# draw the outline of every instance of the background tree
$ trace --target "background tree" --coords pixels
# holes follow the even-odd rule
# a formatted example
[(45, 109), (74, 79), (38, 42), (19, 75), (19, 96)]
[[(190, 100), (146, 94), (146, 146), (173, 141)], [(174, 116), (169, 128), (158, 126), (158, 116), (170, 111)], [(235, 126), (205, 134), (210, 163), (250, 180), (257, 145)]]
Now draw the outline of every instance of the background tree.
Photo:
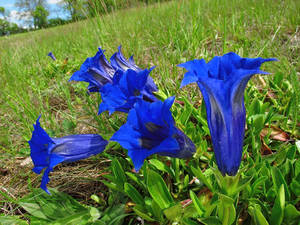
[(3, 15), (4, 17), (5, 12), (5, 8), (0, 6), (0, 15)]
[(48, 9), (47, 1), (45, 0), (16, 0), (15, 2), (15, 6), (21, 11), (23, 11), (30, 12), (32, 15), (35, 10), (37, 6), (42, 6), (46, 9)]
[(41, 5), (37, 5), (33, 13), (33, 17), (34, 25), (35, 28), (43, 28), (47, 27), (47, 17), (49, 16), (49, 12)]
[(62, 25), (68, 22), (69, 21), (59, 18), (53, 18), (48, 20), (48, 25), (46, 26), (51, 27)]
[(66, 11), (70, 13), (71, 19), (73, 21), (75, 21), (79, 19), (85, 18), (84, 7), (86, 3), (86, 0), (62, 0), (61, 3), (61, 4)]
[(48, 10), (47, 0), (16, 0), (15, 3), (15, 5), (20, 13), (20, 17), (21, 17), (23, 21), (25, 21), (29, 24), (34, 24), (34, 14), (37, 7), (37, 6), (41, 6), (45, 9)]

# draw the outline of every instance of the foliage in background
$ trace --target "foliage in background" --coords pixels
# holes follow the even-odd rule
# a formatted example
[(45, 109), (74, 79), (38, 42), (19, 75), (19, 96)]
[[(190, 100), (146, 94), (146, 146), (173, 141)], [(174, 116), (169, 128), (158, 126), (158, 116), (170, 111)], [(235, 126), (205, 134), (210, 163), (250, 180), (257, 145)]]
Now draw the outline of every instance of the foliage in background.
[[(140, 173), (133, 173), (130, 161), (116, 144), (110, 144), (109, 154), (100, 155), (106, 159), (103, 170), (93, 171), (92, 179), (88, 171), (100, 162), (99, 156), (94, 157), (89, 163), (76, 167), (78, 171), (87, 171), (74, 180), (75, 172), (71, 164), (55, 169), (50, 186), (63, 181), (68, 188), (63, 190), (77, 199), (70, 200), (64, 207), (73, 213), (61, 215), (65, 225), (83, 216), (85, 224), (99, 224), (102, 217), (125, 224), (153, 223), (168, 224), (175, 222), (183, 224), (217, 224), (225, 220), (230, 224), (297, 224), (299, 220), (300, 173), (299, 154), (299, 61), (299, 1), (290, 0), (276, 4), (272, 1), (235, 1), (230, 5), (221, 0), (195, 1), (177, 1), (125, 10), (92, 19), (55, 28), (0, 39), (1, 62), (0, 71), (1, 80), (0, 111), (0, 183), (1, 222), (17, 220), (17, 224), (37, 221), (36, 213), (55, 224), (55, 220), (50, 216), (63, 203), (54, 196), (52, 200), (34, 188), (39, 186), (41, 179), (31, 172), (32, 165), (22, 166), (15, 159), (29, 156), (29, 147), (26, 142), (30, 139), (33, 124), (39, 114), (43, 115), (43, 123), (50, 135), (58, 137), (78, 133), (99, 133), (108, 139), (126, 120), (120, 113), (109, 117), (107, 113), (97, 116), (100, 99), (98, 95), (87, 95), (85, 84), (68, 83), (71, 74), (78, 69), (85, 59), (94, 55), (99, 45), (105, 48), (110, 56), (122, 43), (124, 53), (127, 57), (134, 53), (137, 65), (143, 68), (157, 66), (152, 75), (160, 90), (159, 95), (163, 98), (176, 95), (177, 101), (171, 109), (177, 126), (185, 132), (197, 146), (197, 153), (191, 161), (165, 158), (155, 156), (147, 160)], [(204, 104), (196, 86), (178, 90), (184, 71), (175, 65), (196, 58), (210, 59), (215, 55), (221, 55), (232, 50), (244, 57), (274, 57), (279, 59), (278, 63), (264, 65), (263, 70), (274, 72), (272, 76), (252, 79), (245, 90), (245, 103), (247, 112), (245, 141), (241, 168), (238, 180), (224, 179), (218, 174), (211, 149), (212, 146), (206, 121)], [(94, 189), (94, 182), (101, 180), (108, 188)], [(49, 51), (53, 52), (58, 60), (52, 61), (47, 55)], [(35, 206), (34, 210), (26, 207), (26, 203)], [(117, 219), (113, 211), (124, 217)], [(77, 188), (79, 195), (71, 191)], [(86, 195), (88, 190), (93, 190), (92, 194)], [(58, 190), (62, 190), (63, 185), (58, 185)], [(28, 190), (33, 192), (27, 196)], [(233, 188), (228, 192), (228, 186)], [(61, 199), (70, 199), (65, 196)]]
[(49, 16), (49, 12), (43, 7), (44, 6), (38, 5), (35, 9), (33, 13), (33, 17), (34, 25), (35, 28), (39, 28), (39, 29), (47, 27), (47, 17)]
[[(14, 23), (8, 22), (6, 18), (0, 19), (0, 36), (8, 35), (30, 31), (48, 27), (52, 27), (61, 25), (72, 22), (86, 19), (100, 15), (106, 14), (116, 10), (139, 6), (147, 4), (152, 4), (154, 3), (168, 1), (166, 0), (126, 0), (128, 1), (119, 0), (63, 0), (57, 3), (62, 9), (69, 13), (70, 18), (65, 19), (59, 18), (55, 18), (47, 19), (49, 12), (50, 8), (45, 0), (17, 0), (15, 4), (19, 11), (19, 19), (23, 21), (29, 27), (26, 29)], [(5, 11), (5, 7), (0, 7), (0, 14), (4, 15)]]

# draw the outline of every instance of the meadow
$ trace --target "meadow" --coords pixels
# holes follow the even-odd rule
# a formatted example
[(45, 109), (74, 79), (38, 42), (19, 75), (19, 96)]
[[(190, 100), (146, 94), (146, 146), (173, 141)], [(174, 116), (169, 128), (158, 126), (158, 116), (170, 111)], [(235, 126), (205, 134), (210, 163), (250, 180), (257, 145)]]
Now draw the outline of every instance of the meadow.
[[(0, 211), (0, 218), (7, 224), (25, 219), (33, 224), (77, 224), (76, 219), (87, 222), (82, 224), (113, 224), (141, 224), (141, 220), (145, 220), (145, 224), (198, 224), (219, 224), (224, 215), (212, 207), (208, 210), (209, 199), (227, 199), (222, 195), (214, 195), (218, 185), (210, 168), (215, 168), (210, 135), (205, 118), (205, 109), (199, 88), (195, 85), (179, 89), (185, 71), (176, 65), (196, 58), (209, 60), (214, 56), (233, 51), (243, 57), (278, 58), (278, 62), (266, 63), (261, 67), (271, 75), (257, 75), (252, 78), (245, 91), (245, 103), (247, 115), (243, 157), (241, 168), (243, 172), (239, 197), (233, 197), (235, 215), (230, 224), (276, 224), (298, 224), (300, 204), (300, 176), (299, 107), (300, 91), (299, 87), (300, 51), (300, 2), (295, 0), (278, 1), (268, 0), (234, 0), (229, 2), (221, 0), (179, 0), (164, 3), (121, 10), (63, 26), (0, 38)], [(52, 198), (39, 191), (40, 177), (31, 171), (30, 150), (28, 143), (37, 117), (41, 114), (41, 124), (52, 137), (60, 137), (72, 134), (97, 133), (107, 139), (126, 121), (126, 117), (119, 113), (97, 115), (100, 98), (99, 94), (86, 94), (87, 83), (67, 82), (88, 56), (93, 57), (101, 45), (108, 59), (120, 44), (126, 57), (133, 55), (137, 65), (142, 68), (157, 67), (150, 73), (159, 89), (158, 95), (163, 99), (175, 95), (177, 101), (171, 109), (177, 125), (190, 137), (197, 147), (197, 153), (191, 161), (152, 156), (142, 171), (143, 177), (131, 172), (132, 164), (120, 146), (112, 143), (104, 153), (82, 161), (57, 166), (51, 176), (49, 187), (55, 187), (59, 192)], [(161, 209), (164, 213), (155, 211), (149, 202), (154, 201), (157, 207), (158, 201), (151, 190), (147, 190), (143, 179), (149, 172), (154, 177), (158, 174), (164, 178), (168, 190), (166, 208)], [(61, 219), (70, 210), (73, 217), (55, 223), (54, 218), (44, 213), (36, 204), (49, 204), (53, 214), (57, 212), (61, 199), (66, 199), (78, 207), (61, 212)], [(199, 196), (198, 206), (194, 203), (190, 204), (191, 210), (179, 209), (178, 202)], [(139, 191), (143, 199), (134, 199), (130, 193)], [(58, 60), (53, 61), (47, 55), (51, 50)], [(284, 201), (276, 196), (284, 196)], [(43, 196), (36, 200), (35, 196)], [(144, 199), (146, 207), (142, 207)], [(77, 209), (84, 214), (78, 214)]]

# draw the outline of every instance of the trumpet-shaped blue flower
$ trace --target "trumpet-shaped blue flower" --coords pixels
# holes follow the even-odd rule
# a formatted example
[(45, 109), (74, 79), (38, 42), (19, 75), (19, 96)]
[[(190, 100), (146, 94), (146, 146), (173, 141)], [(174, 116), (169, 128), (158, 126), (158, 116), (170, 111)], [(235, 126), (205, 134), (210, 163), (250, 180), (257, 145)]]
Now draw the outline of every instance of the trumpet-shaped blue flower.
[(145, 86), (151, 71), (147, 69), (139, 71), (139, 72), (129, 69), (124, 72), (120, 70), (117, 71), (114, 76), (113, 83), (104, 85), (100, 90), (102, 102), (99, 107), (99, 115), (104, 111), (108, 110), (110, 114), (116, 111), (124, 112), (128, 113), (138, 99), (142, 99), (144, 97), (148, 98), (146, 99), (156, 100), (155, 96), (151, 93), (150, 93), (145, 90)]
[[(120, 70), (125, 72), (126, 70), (130, 69), (134, 70), (138, 72), (142, 70), (142, 69), (137, 66), (134, 61), (133, 56), (130, 57), (129, 60), (126, 59), (122, 53), (121, 48), (121, 46), (118, 47), (118, 52), (114, 53), (110, 59), (112, 67), (116, 70)], [(146, 86), (146, 90), (149, 94), (150, 93), (158, 91), (158, 89), (153, 80), (150, 76), (149, 76), (147, 80)]]
[(39, 117), (34, 125), (34, 129), (31, 140), (28, 142), (30, 146), (31, 150), (31, 157), (34, 164), (33, 171), (38, 174), (45, 168), (41, 183), (41, 188), (50, 194), (46, 186), (50, 179), (49, 179), (48, 175), (53, 169), (56, 165), (62, 162), (71, 162), (87, 158), (91, 156), (102, 152), (105, 148), (109, 141), (104, 140), (100, 135), (94, 134), (89, 134), (73, 135), (67, 136), (60, 138), (51, 138), (46, 132), (40, 125), (39, 121), (40, 117)]
[(182, 87), (190, 83), (197, 82), (204, 99), (206, 107), (208, 125), (210, 132), (216, 160), (219, 169), (223, 175), (227, 174), (232, 176), (236, 174), (240, 165), (242, 153), (245, 125), (244, 91), (249, 80), (254, 74), (269, 74), (259, 69), (261, 64), (268, 61), (274, 61), (274, 58), (265, 59), (261, 58), (242, 58), (238, 55), (232, 52), (226, 54), (221, 57), (217, 56), (207, 63), (203, 59), (199, 60), (196, 59), (179, 65), (189, 71), (185, 75), (180, 87)]
[(118, 142), (122, 147), (128, 150), (128, 156), (132, 159), (134, 166), (137, 171), (142, 167), (145, 158), (153, 154), (158, 154), (166, 156), (181, 158), (187, 158), (192, 156), (195, 152), (195, 146), (191, 140), (180, 130), (176, 126), (170, 110), (175, 98), (171, 97), (162, 102), (163, 101), (157, 101), (152, 103), (141, 100), (139, 100), (129, 112), (126, 123), (112, 136), (111, 140)]
[(50, 52), (49, 51), (48, 56), (52, 58), (52, 60), (54, 60), (55, 62), (56, 58), (52, 52)]
[(88, 90), (91, 92), (98, 92), (102, 86), (106, 84), (107, 83), (112, 83), (112, 79), (115, 72), (113, 68), (107, 60), (104, 54), (104, 50), (98, 47), (98, 51), (94, 57), (87, 58), (83, 64), (81, 65), (80, 70), (75, 72), (72, 76), (69, 81), (75, 80), (76, 81), (82, 81), (87, 82), (89, 83)]

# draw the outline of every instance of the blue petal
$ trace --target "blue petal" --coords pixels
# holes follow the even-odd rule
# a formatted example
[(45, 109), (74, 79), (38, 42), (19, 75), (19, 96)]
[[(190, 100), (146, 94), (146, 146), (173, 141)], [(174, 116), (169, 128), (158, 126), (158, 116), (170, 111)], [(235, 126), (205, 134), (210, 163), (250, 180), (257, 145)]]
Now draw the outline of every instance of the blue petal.
[(180, 88), (181, 88), (191, 83), (197, 82), (198, 80), (198, 78), (194, 72), (188, 72), (186, 73), (185, 73), (184, 77), (181, 83)]
[(184, 134), (181, 130), (176, 127), (175, 126), (175, 131), (172, 136), (177, 142), (179, 144), (179, 148), (176, 150), (168, 152), (161, 152), (157, 154), (162, 155), (173, 157), (180, 158), (188, 158), (192, 157), (195, 153), (196, 152), (196, 148), (194, 144), (189, 137)]
[(110, 140), (118, 142), (123, 148), (128, 149), (140, 149), (140, 145), (139, 141), (140, 137), (141, 137), (139, 132), (133, 129), (130, 125), (126, 123), (127, 124), (122, 125), (118, 131), (112, 136)]
[(170, 110), (175, 100), (175, 96), (171, 96), (173, 97), (170, 97), (164, 101), (162, 109), (162, 113), (164, 122), (167, 122), (169, 124), (173, 124), (175, 123)]
[(170, 152), (175, 151), (179, 149), (179, 146), (177, 142), (174, 138), (167, 138), (158, 146), (153, 149), (150, 150), (146, 149), (128, 149), (128, 156), (131, 158), (134, 165), (135, 170), (138, 171), (139, 171), (142, 166), (144, 161), (148, 156), (161, 152)]
[(112, 67), (116, 70), (120, 70), (125, 71), (128, 69), (131, 69), (136, 71), (140, 71), (141, 70), (134, 62), (132, 57), (129, 61), (124, 57), (121, 50), (121, 46), (118, 47), (118, 52), (114, 53), (112, 57), (110, 59)]
[(49, 146), (55, 144), (54, 142), (48, 135), (40, 125), (39, 121), (41, 116), (41, 114), (36, 121), (36, 124), (32, 125), (34, 126), (34, 131), (33, 131), (31, 140), (28, 142), (30, 146), (31, 150), (31, 157), (34, 164), (34, 166), (33, 171), (37, 173), (41, 172), (43, 168), (47, 167), (49, 163), (49, 154), (48, 150)]
[[(108, 110), (111, 113), (115, 111), (119, 111), (117, 110), (126, 103), (128, 99), (126, 95), (122, 92), (119, 86), (117, 86), (110, 84), (105, 84), (101, 89), (101, 94), (102, 102), (99, 106), (99, 110), (98, 114), (100, 114), (104, 111)], [(128, 110), (127, 113), (129, 110), (128, 108)]]
[(128, 88), (131, 93), (129, 94), (135, 95), (135, 93), (133, 93), (137, 90), (140, 91), (144, 89), (147, 81), (148, 76), (150, 72), (150, 71), (146, 69), (141, 71), (138, 73), (130, 69), (125, 72), (129, 74), (127, 76)]
[[(137, 72), (141, 71), (142, 69), (138, 67), (135, 63), (133, 59), (133, 56), (130, 57), (129, 61), (126, 59), (122, 53), (121, 48), (121, 46), (118, 47), (118, 52), (114, 53), (112, 57), (110, 59), (112, 67), (117, 71), (120, 70), (124, 72), (129, 69), (133, 70)], [(145, 87), (143, 91), (143, 95), (151, 101), (155, 101), (157, 100), (152, 94), (152, 92), (154, 92), (158, 91), (158, 89), (152, 78), (149, 76), (148, 75), (147, 81)], [(152, 67), (149, 71), (149, 74), (154, 68), (156, 67)]]
[(129, 69), (124, 72), (118, 71), (115, 75), (113, 84), (107, 84), (102, 87), (100, 91), (101, 92), (102, 102), (99, 107), (99, 114), (106, 110), (110, 112), (119, 111), (127, 113), (131, 109), (138, 99), (143, 98), (143, 91), (145, 88), (146, 81), (150, 71), (148, 70), (143, 70), (139, 72), (133, 70)]
[(208, 76), (208, 72), (206, 64), (204, 59), (198, 60), (197, 59), (184, 63), (180, 64), (177, 66), (184, 68), (189, 71), (186, 73), (185, 74), (183, 80), (182, 80), (180, 88), (181, 88), (191, 83), (197, 82), (199, 78), (199, 76), (206, 77)]
[[(148, 93), (157, 92), (158, 90), (158, 89), (156, 85), (151, 76), (148, 76), (146, 84), (146, 88), (145, 89)], [(149, 69), (149, 74), (155, 67), (154, 65), (153, 67)]]
[(55, 140), (56, 146), (51, 147), (51, 153), (63, 157), (65, 162), (71, 162), (87, 158), (91, 156), (99, 153), (103, 151), (108, 143), (108, 141), (104, 140), (100, 135), (96, 134), (80, 134), (78, 135), (71, 135), (60, 138), (53, 138), (54, 142)]

